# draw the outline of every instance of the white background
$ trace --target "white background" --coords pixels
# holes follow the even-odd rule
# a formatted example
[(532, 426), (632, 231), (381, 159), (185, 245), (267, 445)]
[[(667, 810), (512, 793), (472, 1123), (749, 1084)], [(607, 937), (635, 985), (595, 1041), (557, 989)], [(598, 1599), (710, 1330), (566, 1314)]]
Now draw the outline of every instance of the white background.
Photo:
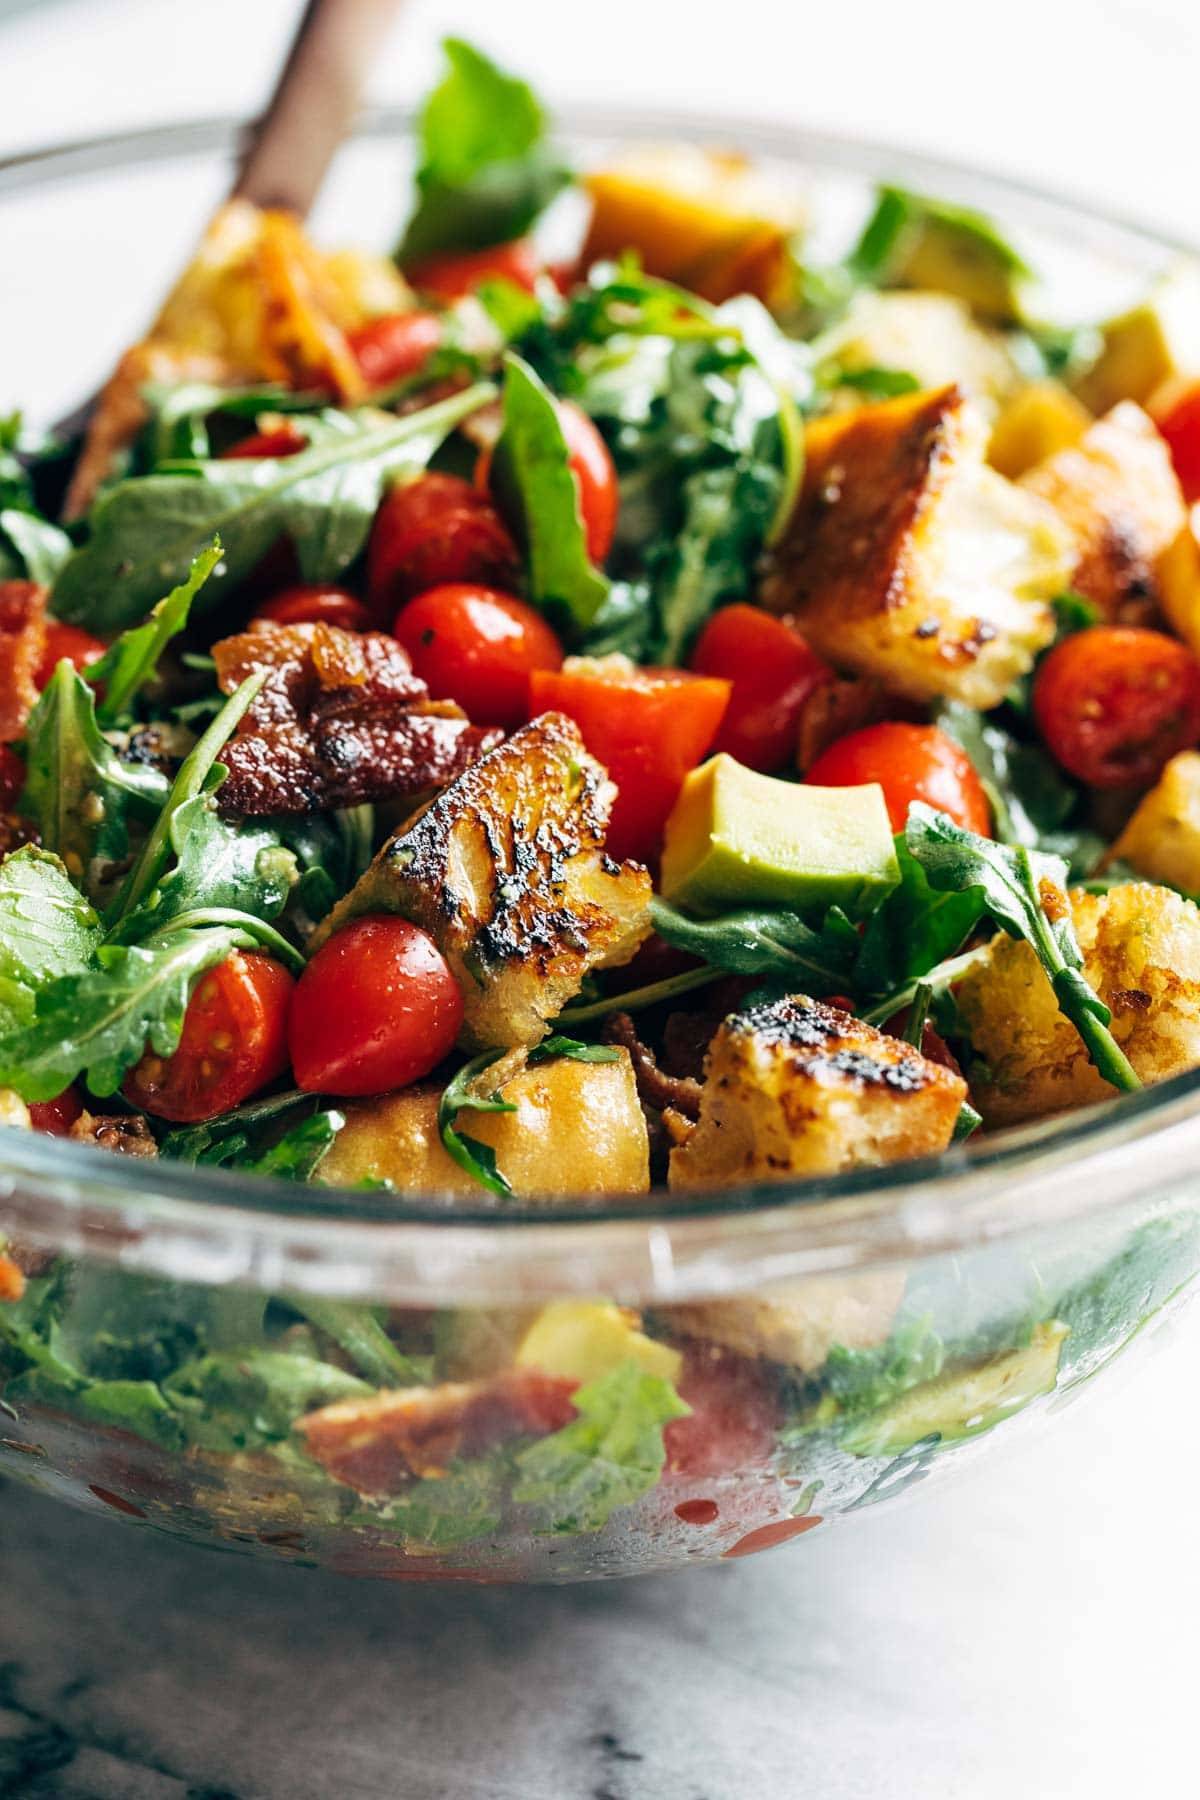
[[(958, 1487), (826, 1542), (814, 1539), (722, 1588), (715, 1615), (745, 1640), (744, 1652), (724, 1643), (721, 1684), (692, 1725), (691, 1748), (660, 1746), (658, 1766), (678, 1773), (700, 1744), (710, 1764), (695, 1789), (665, 1785), (658, 1792), (893, 1800), (1024, 1795), (1034, 1800), (1192, 1795), (1200, 1784), (1192, 1758), (1200, 1585), (1196, 1371), (1200, 1334), (1194, 1321), (1173, 1343), (1052, 1431), (983, 1463)], [(603, 4), (410, 0), (398, 36), (374, 74), (374, 98), (410, 99), (427, 83), (441, 31), (459, 29), (536, 79), (568, 120), (572, 97), (657, 100), (863, 132), (1031, 177), (1186, 233), (1200, 234), (1195, 128), (1200, 16), (1195, 0), (907, 0), (842, 0), (816, 7), (764, 0), (603, 0)], [(88, 0), (82, 5), (0, 0), (0, 150), (132, 124), (255, 108), (295, 14), (294, 0)], [(728, 1674), (780, 1642), (801, 1593), (829, 1614), (817, 1662), (778, 1670), (773, 1715), (762, 1685)], [(614, 1657), (638, 1662), (635, 1625), (647, 1609), (609, 1597), (582, 1638), (589, 1667), (574, 1671), (574, 1693), (603, 1688)], [(654, 1587), (667, 1660), (637, 1688), (648, 1737), (680, 1716), (671, 1623), (668, 1589)], [(552, 1717), (543, 1743), (508, 1744), (521, 1780), (493, 1790), (533, 1795), (554, 1760)], [(192, 1778), (239, 1772), (263, 1794), (270, 1780), (225, 1747), (210, 1771), (194, 1745)], [(141, 1712), (144, 1730), (168, 1732), (170, 1662)], [(34, 1648), (48, 1676), (70, 1648), (70, 1620)], [(706, 1610), (693, 1583), (679, 1620)], [(626, 1792), (656, 1796), (631, 1765)], [(23, 345), (23, 365), (36, 371), (40, 346)], [(370, 1603), (378, 1659), (382, 1605)], [(78, 305), (88, 305), (86, 271), (80, 271)], [(180, 1589), (195, 1565), (180, 1554)], [(355, 1793), (392, 1795), (364, 1780)]]

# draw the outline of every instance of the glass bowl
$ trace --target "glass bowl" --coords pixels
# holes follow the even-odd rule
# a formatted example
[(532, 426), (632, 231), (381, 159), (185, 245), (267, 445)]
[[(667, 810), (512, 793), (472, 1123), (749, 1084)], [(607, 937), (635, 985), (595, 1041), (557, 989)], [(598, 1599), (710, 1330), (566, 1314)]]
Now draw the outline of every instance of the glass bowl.
[[(1011, 1436), (1020, 1417), (1047, 1419), (1181, 1302), (1200, 1266), (1200, 1075), (1185, 1075), (1142, 1094), (913, 1163), (826, 1180), (605, 1204), (560, 1200), (509, 1210), (388, 1194), (300, 1187), (125, 1157), (0, 1128), (0, 1230), (20, 1249), (27, 1294), (0, 1304), (0, 1474), (170, 1532), (369, 1576), (478, 1581), (563, 1580), (648, 1571), (764, 1550), (883, 1501)], [(47, 423), (92, 388), (140, 326), (227, 183), (240, 129), (214, 120), (58, 147), (0, 161), (0, 221), (9, 273), (0, 300), (0, 399)], [(880, 177), (987, 208), (1020, 239), (1066, 306), (1096, 317), (1160, 270), (1180, 246), (1053, 198), (897, 150), (738, 121), (594, 111), (575, 118), (574, 146), (584, 161), (620, 141), (673, 137), (744, 147), (804, 186), (819, 247), (846, 235)], [(334, 171), (314, 225), (325, 241), (382, 244), (394, 230), (407, 169), (406, 113), (370, 114)]]

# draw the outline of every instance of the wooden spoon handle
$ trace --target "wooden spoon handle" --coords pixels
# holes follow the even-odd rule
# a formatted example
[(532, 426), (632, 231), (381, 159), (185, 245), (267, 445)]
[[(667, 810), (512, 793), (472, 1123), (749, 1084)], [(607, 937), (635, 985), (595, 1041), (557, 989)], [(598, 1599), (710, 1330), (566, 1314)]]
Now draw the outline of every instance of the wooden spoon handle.
[(240, 164), (232, 193), (264, 207), (287, 208), (303, 218), (311, 208), (333, 156), (354, 121), (373, 59), (393, 22), (403, 0), (308, 0), (272, 98), (254, 130)]

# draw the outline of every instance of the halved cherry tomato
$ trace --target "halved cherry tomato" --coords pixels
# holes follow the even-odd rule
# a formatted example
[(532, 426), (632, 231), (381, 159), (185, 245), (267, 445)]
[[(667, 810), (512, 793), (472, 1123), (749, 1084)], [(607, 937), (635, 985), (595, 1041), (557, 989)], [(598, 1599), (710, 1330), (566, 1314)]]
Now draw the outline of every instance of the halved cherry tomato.
[(1036, 676), (1033, 692), (1033, 715), (1046, 745), (1064, 769), (1097, 789), (1150, 784), (1174, 754), (1200, 741), (1200, 663), (1182, 643), (1158, 631), (1134, 627), (1094, 626), (1063, 639), (1046, 657)]
[(824, 683), (833, 680), (833, 671), (814, 653), (794, 626), (749, 604), (738, 603), (720, 609), (703, 628), (689, 663), (697, 673), (727, 677), (734, 683), (730, 703), (714, 746), (752, 769), (771, 774), (792, 764), (795, 758), (800, 715), (810, 696)]
[(903, 831), (911, 802), (920, 801), (947, 814), (959, 825), (981, 836), (991, 836), (991, 813), (985, 790), (968, 756), (948, 735), (934, 726), (892, 721), (870, 726), (840, 739), (816, 759), (805, 775), (810, 784), (829, 787), (858, 786), (876, 782), (882, 787), (893, 832)]
[(1168, 444), (1178, 478), (1189, 503), (1200, 501), (1200, 377), (1187, 377), (1168, 382), (1151, 397), (1148, 408), (1156, 426)]
[(555, 670), (562, 666), (563, 652), (558, 638), (540, 613), (526, 602), (493, 589), (467, 584), (442, 584), (415, 598), (402, 608), (395, 621), (394, 635), (410, 655), (415, 673), (426, 683), (433, 698), (455, 700), (475, 723), (513, 729), (529, 717), (529, 679), (534, 669)]
[(26, 764), (19, 754), (8, 744), (0, 745), (0, 812), (8, 811), (15, 807), (26, 781)]
[[(618, 480), (614, 463), (602, 436), (589, 417), (571, 401), (557, 400), (556, 408), (568, 452), (569, 466), (575, 477), (579, 498), (579, 511), (584, 528), (587, 553), (593, 563), (602, 564), (610, 551), (615, 532), (619, 499)], [(483, 493), (489, 491), (492, 456), (492, 447), (482, 450), (475, 469), (475, 484)]]
[(222, 459), (258, 459), (285, 458), (299, 453), (308, 447), (308, 439), (300, 428), (293, 424), (285, 423), (270, 430), (254, 433), (225, 450), (222, 454)]
[(401, 380), (421, 369), (442, 341), (441, 321), (432, 313), (415, 310), (405, 313), (387, 314), (373, 319), (349, 333), (347, 341), (370, 388), (380, 388)]
[(613, 857), (648, 860), (658, 854), (664, 825), (687, 773), (699, 763), (712, 744), (728, 704), (732, 684), (725, 680), (668, 668), (639, 668), (620, 656), (598, 660), (572, 658), (561, 671), (535, 671), (530, 678), (531, 712), (560, 711), (577, 721), (588, 749), (602, 762), (619, 788), (606, 840)]
[(165, 1059), (149, 1051), (126, 1078), (122, 1092), (131, 1105), (173, 1122), (190, 1123), (207, 1120), (240, 1104), (287, 1069), (287, 1017), (295, 982), (282, 964), (262, 954), (234, 951), (227, 960), (202, 976), (189, 1001), (179, 1045), (173, 1054)]
[(48, 1101), (30, 1103), (28, 1107), (31, 1123), (34, 1129), (47, 1134), (58, 1136), (68, 1136), (72, 1126), (83, 1113), (83, 1104), (74, 1088), (70, 1087), (54, 1099)]
[(100, 639), (79, 627), (52, 619), (47, 621), (43, 655), (35, 675), (36, 686), (45, 687), (61, 660), (67, 660), (78, 670), (82, 670), (105, 654), (106, 646)]
[(520, 561), (514, 541), (492, 503), (466, 481), (447, 474), (431, 473), (391, 488), (378, 509), (367, 548), (368, 596), (373, 615), (381, 622), (391, 620), (402, 602), (441, 584), (475, 581), (488, 586), (511, 587), (519, 575)]
[(504, 279), (530, 292), (534, 291), (543, 266), (541, 257), (530, 239), (522, 238), (478, 251), (435, 256), (406, 271), (413, 287), (452, 303), (473, 291), (483, 282), (492, 279)]
[(371, 614), (364, 603), (341, 588), (315, 584), (291, 586), (257, 607), (254, 617), (283, 625), (320, 622), (353, 631), (366, 631), (371, 625)]
[(349, 922), (326, 941), (309, 963), (298, 983), (291, 1013), (289, 1039), (294, 1076), (300, 1088), (343, 1096), (371, 1094), (403, 1087), (429, 1073), (453, 1048), (463, 1017), (463, 994), (430, 935), (408, 921), (389, 914), (366, 914)]

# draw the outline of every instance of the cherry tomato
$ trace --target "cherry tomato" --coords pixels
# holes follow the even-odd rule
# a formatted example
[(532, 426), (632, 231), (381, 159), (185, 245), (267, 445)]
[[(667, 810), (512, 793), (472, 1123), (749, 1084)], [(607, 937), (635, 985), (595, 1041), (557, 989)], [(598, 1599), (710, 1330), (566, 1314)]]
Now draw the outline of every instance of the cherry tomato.
[(807, 771), (806, 780), (816, 786), (837, 787), (877, 783), (882, 787), (892, 830), (903, 831), (911, 802), (920, 801), (943, 812), (961, 826), (981, 836), (991, 836), (991, 815), (987, 796), (972, 763), (958, 745), (937, 727), (893, 721), (869, 726), (840, 739), (818, 757)]
[(1200, 378), (1186, 378), (1168, 382), (1149, 401), (1149, 411), (1159, 431), (1167, 442), (1178, 478), (1189, 503), (1200, 500)]
[(771, 774), (794, 763), (801, 710), (818, 687), (834, 678), (832, 672), (790, 624), (746, 603), (739, 603), (719, 609), (704, 628), (691, 656), (691, 667), (698, 673), (728, 677), (733, 683), (732, 697), (714, 746), (752, 769)]
[(687, 773), (699, 763), (712, 744), (728, 703), (731, 684), (725, 680), (667, 668), (638, 668), (622, 657), (593, 661), (576, 657), (560, 671), (534, 671), (530, 678), (531, 712), (559, 711), (576, 720), (588, 749), (602, 762), (619, 788), (606, 840), (610, 855), (648, 860), (659, 852), (663, 827)]
[(25, 785), (26, 767), (24, 760), (10, 745), (0, 745), (0, 813), (13, 810)]
[(366, 631), (371, 625), (371, 615), (365, 604), (341, 588), (317, 584), (291, 586), (256, 608), (255, 617), (283, 625), (302, 623), (324, 623), (352, 631)]
[(466, 481), (450, 475), (431, 473), (391, 488), (378, 510), (369, 540), (367, 558), (369, 603), (376, 618), (389, 621), (404, 601), (437, 586), (460, 581), (511, 587), (519, 576), (520, 560), (512, 538), (492, 503)]
[(270, 430), (254, 433), (222, 452), (222, 459), (256, 459), (285, 458), (299, 453), (308, 447), (308, 439), (297, 425), (285, 423)]
[(404, 919), (385, 914), (365, 914), (342, 927), (317, 951), (298, 983), (288, 1030), (295, 1081), (304, 1089), (346, 1096), (379, 1093), (402, 1087), (429, 1073), (453, 1048), (463, 1017), (462, 992), (429, 934)]
[(54, 620), (47, 620), (45, 645), (42, 658), (35, 675), (35, 683), (40, 689), (46, 686), (61, 660), (67, 660), (78, 670), (82, 670), (105, 654), (106, 646), (100, 639), (79, 627)]
[(181, 1123), (203, 1122), (238, 1105), (281, 1074), (287, 1067), (287, 1017), (295, 983), (282, 964), (262, 954), (234, 951), (226, 961), (202, 976), (188, 1003), (179, 1045), (168, 1059), (148, 1052), (126, 1078), (122, 1092), (131, 1104), (158, 1117)]
[(686, 1349), (677, 1391), (692, 1410), (689, 1416), (671, 1420), (664, 1433), (668, 1470), (675, 1475), (729, 1476), (769, 1460), (775, 1445), (779, 1411), (776, 1385), (762, 1364), (712, 1344), (692, 1343)]
[(403, 606), (395, 621), (394, 634), (409, 654), (415, 673), (426, 683), (433, 698), (455, 700), (476, 723), (513, 729), (529, 717), (529, 680), (533, 669), (558, 670), (564, 658), (558, 638), (539, 612), (523, 601), (493, 589), (465, 584), (448, 584), (431, 589)]
[(83, 1105), (75, 1089), (70, 1087), (53, 1100), (30, 1103), (28, 1109), (32, 1126), (37, 1131), (56, 1136), (68, 1136), (72, 1126), (83, 1112)]
[[(619, 497), (616, 469), (604, 439), (589, 417), (570, 401), (558, 400), (556, 408), (568, 452), (569, 466), (575, 477), (588, 556), (594, 564), (602, 564), (607, 556), (615, 534)], [(489, 492), (492, 452), (491, 446), (481, 453), (475, 468), (475, 485), (484, 493)]]
[(441, 321), (431, 313), (422, 310), (378, 316), (351, 332), (347, 341), (370, 388), (380, 388), (399, 381), (421, 369), (442, 341)]
[(438, 255), (406, 271), (414, 287), (450, 303), (472, 292), (484, 281), (502, 278), (532, 293), (543, 265), (539, 254), (530, 239), (522, 238), (478, 251)]
[(1151, 783), (1174, 754), (1200, 741), (1200, 664), (1181, 642), (1151, 629), (1095, 625), (1064, 639), (1047, 655), (1036, 676), (1033, 692), (1033, 715), (1046, 745), (1064, 769), (1097, 789)]

